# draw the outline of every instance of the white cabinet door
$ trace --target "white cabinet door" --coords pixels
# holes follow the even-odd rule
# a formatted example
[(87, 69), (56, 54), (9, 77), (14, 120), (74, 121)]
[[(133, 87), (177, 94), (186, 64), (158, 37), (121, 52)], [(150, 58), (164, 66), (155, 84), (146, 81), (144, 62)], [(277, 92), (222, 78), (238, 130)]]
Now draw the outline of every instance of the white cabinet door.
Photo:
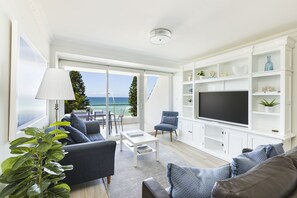
[(191, 121), (185, 120), (181, 120), (179, 123), (180, 128), (179, 133), (179, 139), (184, 142), (188, 144), (192, 144), (192, 133), (193, 129), (192, 125), (193, 126)]
[(193, 125), (191, 121), (189, 121), (185, 120), (184, 125), (184, 139), (185, 143), (190, 144), (191, 146), (193, 139)]
[(194, 146), (198, 148), (203, 147), (204, 145), (204, 131), (205, 127), (204, 124), (197, 123), (193, 123), (193, 146)]
[(260, 145), (275, 144), (280, 143), (283, 141), (267, 137), (255, 135), (250, 135), (249, 133), (248, 138), (248, 147), (254, 149), (258, 146)]
[(246, 133), (234, 130), (226, 129), (224, 129), (225, 135), (224, 152), (231, 157), (237, 156), (238, 155), (242, 153), (242, 149), (247, 147), (248, 138)]

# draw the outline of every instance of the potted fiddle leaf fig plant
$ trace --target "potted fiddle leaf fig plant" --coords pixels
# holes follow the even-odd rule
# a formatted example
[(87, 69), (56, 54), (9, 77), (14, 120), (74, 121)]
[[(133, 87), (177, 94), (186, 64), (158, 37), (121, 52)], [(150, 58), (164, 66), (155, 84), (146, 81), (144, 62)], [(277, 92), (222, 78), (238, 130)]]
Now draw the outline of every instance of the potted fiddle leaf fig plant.
[(274, 99), (271, 101), (267, 101), (266, 99), (262, 99), (260, 103), (262, 105), (265, 107), (265, 112), (272, 113), (274, 112), (274, 107), (280, 103), (278, 103), (276, 101), (276, 99)]
[(67, 137), (68, 132), (58, 129), (58, 126), (66, 126), (70, 124), (69, 122), (57, 122), (49, 126), (51, 127), (56, 127), (56, 129), (48, 133), (38, 128), (30, 127), (23, 130), (27, 136), (16, 139), (10, 143), (10, 149), (13, 156), (8, 158), (1, 164), (2, 174), (0, 177), (0, 183), (6, 184), (6, 187), (0, 192), (0, 198), (9, 197), (34, 197), (38, 198), (51, 197), (70, 197), (70, 187), (61, 181), (66, 177), (64, 171), (72, 170), (73, 166), (71, 165), (63, 166), (58, 162), (63, 159), (66, 153), (63, 149), (64, 144), (58, 141), (59, 140)]

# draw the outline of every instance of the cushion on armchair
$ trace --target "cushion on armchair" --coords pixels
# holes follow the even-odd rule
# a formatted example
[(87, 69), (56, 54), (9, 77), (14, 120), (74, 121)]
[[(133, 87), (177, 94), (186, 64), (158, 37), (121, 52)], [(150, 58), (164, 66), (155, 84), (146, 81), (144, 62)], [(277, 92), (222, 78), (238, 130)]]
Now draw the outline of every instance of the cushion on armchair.
[(75, 114), (71, 113), (71, 114), (70, 118), (71, 126), (75, 128), (81, 132), (85, 134), (87, 134), (87, 129), (84, 121), (77, 117)]
[(176, 128), (178, 128), (170, 124), (159, 124), (154, 127), (156, 131), (157, 130), (170, 131), (172, 131), (176, 130)]
[(194, 197), (207, 198), (211, 196), (211, 191), (216, 181), (228, 178), (230, 177), (230, 166), (228, 165), (217, 168), (211, 168), (205, 169), (186, 167), (181, 167), (177, 165), (169, 163), (167, 166), (167, 175), (170, 185), (171, 185), (170, 190), (170, 195), (175, 198), (190, 198)]
[(164, 124), (176, 125), (176, 122), (177, 118), (176, 117), (162, 116), (162, 118), (161, 123)]

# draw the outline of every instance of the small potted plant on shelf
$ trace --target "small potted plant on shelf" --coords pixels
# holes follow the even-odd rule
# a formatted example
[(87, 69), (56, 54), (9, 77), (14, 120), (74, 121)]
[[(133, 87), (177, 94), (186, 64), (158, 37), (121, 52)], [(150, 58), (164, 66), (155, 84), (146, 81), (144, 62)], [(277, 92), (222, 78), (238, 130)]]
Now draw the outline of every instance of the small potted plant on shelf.
[(274, 99), (271, 101), (270, 102), (265, 99), (262, 99), (260, 103), (262, 105), (265, 107), (265, 112), (272, 113), (274, 112), (274, 107), (280, 103), (278, 103), (276, 101), (276, 99)]
[(199, 78), (200, 79), (204, 79), (205, 77), (205, 72), (202, 70), (198, 72), (197, 75)]

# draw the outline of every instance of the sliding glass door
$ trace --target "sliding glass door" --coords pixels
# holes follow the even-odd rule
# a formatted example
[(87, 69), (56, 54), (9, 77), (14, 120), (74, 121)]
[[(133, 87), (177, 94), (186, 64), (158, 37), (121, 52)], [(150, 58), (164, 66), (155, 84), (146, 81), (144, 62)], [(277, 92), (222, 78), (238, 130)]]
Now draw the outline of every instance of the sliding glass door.
[[(125, 131), (139, 129), (149, 132), (153, 131), (154, 126), (160, 122), (162, 111), (172, 109), (172, 74), (153, 72), (149, 72), (141, 70), (107, 66), (71, 61), (62, 61), (60, 66), (68, 70), (78, 72), (81, 77), (77, 82), (73, 82), (73, 86), (80, 85), (84, 92), (77, 91), (76, 95), (83, 95), (87, 102), (84, 107), (78, 106), (62, 113), (68, 113), (75, 111), (88, 111), (89, 115), (86, 119), (99, 120), (101, 132), (106, 138), (118, 137), (120, 131)], [(81, 97), (72, 103), (80, 103)], [(68, 100), (65, 104), (65, 110), (67, 105)]]

